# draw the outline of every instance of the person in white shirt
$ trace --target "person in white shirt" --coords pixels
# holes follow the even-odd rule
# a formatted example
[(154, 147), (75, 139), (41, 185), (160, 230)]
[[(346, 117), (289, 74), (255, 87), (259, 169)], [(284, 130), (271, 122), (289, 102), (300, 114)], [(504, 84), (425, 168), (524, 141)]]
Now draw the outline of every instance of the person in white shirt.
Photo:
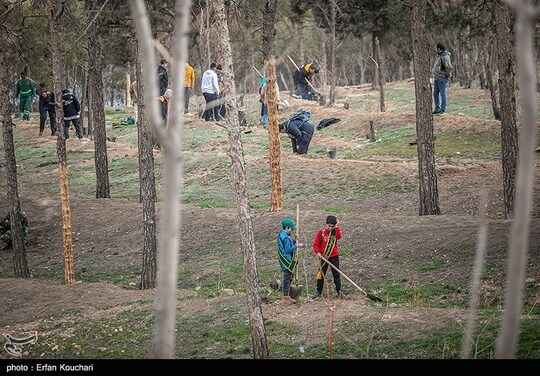
[[(211, 62), (210, 69), (206, 70), (202, 76), (201, 89), (203, 95), (205, 99), (206, 104), (206, 108), (204, 112), (203, 117), (205, 121), (218, 121), (222, 120), (222, 119), (219, 113), (219, 107), (217, 102), (220, 91), (219, 87), (218, 78), (216, 70), (217, 64)], [(214, 102), (213, 105), (209, 103)]]

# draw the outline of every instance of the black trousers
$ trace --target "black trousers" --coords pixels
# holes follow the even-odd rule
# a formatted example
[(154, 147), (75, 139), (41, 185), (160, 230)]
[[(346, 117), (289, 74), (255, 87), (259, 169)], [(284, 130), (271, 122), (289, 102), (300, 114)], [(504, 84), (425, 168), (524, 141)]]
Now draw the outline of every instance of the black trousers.
[[(323, 274), (321, 279), (317, 279), (317, 292), (322, 295), (324, 283), (324, 277), (326, 274), (328, 268), (329, 268), (328, 264), (324, 261), (320, 260), (322, 267), (322, 274)], [(332, 268), (331, 268), (336, 291), (337, 292), (341, 291), (341, 276), (339, 272)], [(339, 256), (329, 257), (328, 261), (337, 268), (339, 269)]]

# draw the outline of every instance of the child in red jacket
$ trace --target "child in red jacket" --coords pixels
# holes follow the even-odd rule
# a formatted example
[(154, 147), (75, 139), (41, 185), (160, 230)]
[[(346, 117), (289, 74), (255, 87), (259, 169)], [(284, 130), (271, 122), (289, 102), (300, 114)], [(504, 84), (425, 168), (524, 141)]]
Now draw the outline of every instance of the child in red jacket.
[[(313, 242), (313, 249), (316, 254), (320, 254), (325, 258), (333, 265), (339, 269), (339, 261), (337, 240), (342, 238), (341, 230), (338, 226), (339, 221), (335, 216), (331, 215), (326, 218), (326, 227), (323, 229), (318, 231)], [(329, 267), (327, 263), (321, 259), (319, 270), (317, 274), (317, 291), (313, 299), (321, 298), (324, 284), (324, 278), (328, 268)], [(339, 272), (332, 268), (332, 273), (337, 295), (341, 299), (344, 295), (341, 289), (341, 277)]]

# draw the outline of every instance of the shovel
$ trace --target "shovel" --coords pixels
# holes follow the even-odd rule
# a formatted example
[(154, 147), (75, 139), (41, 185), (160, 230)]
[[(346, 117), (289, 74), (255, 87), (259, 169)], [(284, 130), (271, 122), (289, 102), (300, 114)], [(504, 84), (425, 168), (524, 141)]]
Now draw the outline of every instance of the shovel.
[(332, 264), (325, 258), (322, 255), (318, 254), (316, 255), (328, 264), (328, 265), (338, 272), (354, 286), (372, 301), (380, 302), (384, 301), (381, 298), (374, 295), (368, 293), (351, 280), (348, 276), (343, 273), (342, 271)]
[[(299, 285), (298, 282), (298, 259), (297, 261), (294, 272), (294, 278), (292, 283), (291, 284), (289, 292), (289, 296), (294, 299), (297, 300), (298, 298), (301, 294), (303, 287), (303, 285)], [(296, 217), (296, 225), (297, 229), (296, 230), (297, 237), (298, 239), (299, 227), (299, 204), (297, 204)], [(297, 249), (297, 253), (298, 255), (298, 251)]]

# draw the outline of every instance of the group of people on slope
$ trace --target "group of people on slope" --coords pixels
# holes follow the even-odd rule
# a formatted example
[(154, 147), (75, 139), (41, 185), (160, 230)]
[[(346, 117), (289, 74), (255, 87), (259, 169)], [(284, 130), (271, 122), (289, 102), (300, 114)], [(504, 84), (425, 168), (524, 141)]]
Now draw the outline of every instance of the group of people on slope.
[[(167, 122), (170, 110), (170, 104), (173, 94), (173, 92), (169, 85), (170, 84), (168, 70), (167, 72), (168, 63), (166, 59), (161, 59), (157, 71), (159, 94), (158, 98), (160, 105), (162, 118)], [(184, 77), (184, 115), (191, 116), (189, 112), (189, 105), (192, 92), (195, 85), (195, 75), (194, 68), (188, 63), (184, 63), (185, 74)]]
[[(54, 91), (48, 89), (46, 84), (42, 81), (39, 85), (39, 89), (36, 90), (35, 82), (27, 76), (26, 69), (21, 75), (19, 80), (16, 83), (16, 94), (19, 98), (19, 107), (21, 114), (21, 120), (30, 120), (30, 110), (33, 99), (37, 94), (39, 98), (39, 112), (40, 116), (39, 135), (43, 135), (48, 117), (50, 123), (51, 135), (55, 136), (57, 132), (56, 115), (56, 105)], [(84, 135), (82, 126), (80, 120), (80, 103), (75, 95), (68, 89), (62, 89), (62, 103), (64, 126), (64, 133), (65, 139), (69, 139), (69, 130), (72, 123), (79, 139), (84, 141)]]
[[(329, 215), (326, 219), (325, 227), (318, 230), (314, 238), (312, 245), (313, 250), (319, 259), (319, 268), (316, 274), (316, 293), (310, 298), (314, 300), (323, 296), (324, 279), (329, 266), (328, 262), (333, 265), (332, 272), (336, 296), (342, 299), (345, 295), (342, 290), (341, 277), (339, 271), (339, 255), (338, 240), (342, 238), (341, 229), (338, 227), (339, 221), (337, 217), (333, 215)], [(291, 218), (286, 218), (281, 221), (281, 229), (278, 234), (276, 249), (277, 247), (279, 265), (283, 274), (282, 283), (282, 293), (284, 301), (297, 302), (290, 294), (290, 290), (296, 268), (298, 267), (298, 247), (303, 246), (299, 241), (299, 237), (296, 232), (297, 228), (294, 222)]]

